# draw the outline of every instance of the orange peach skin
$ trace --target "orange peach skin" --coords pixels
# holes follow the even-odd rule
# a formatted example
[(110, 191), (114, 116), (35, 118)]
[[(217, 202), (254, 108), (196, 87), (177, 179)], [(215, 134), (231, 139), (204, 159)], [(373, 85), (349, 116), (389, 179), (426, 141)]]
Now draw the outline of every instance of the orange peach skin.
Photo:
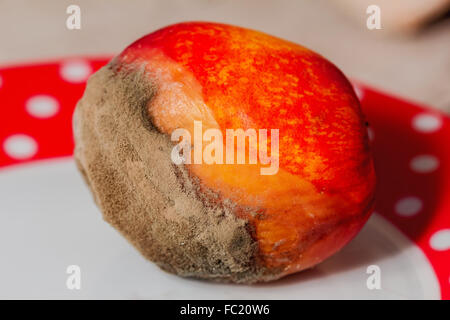
[(257, 243), (263, 267), (281, 269), (284, 275), (308, 268), (322, 261), (340, 249), (355, 236), (367, 220), (372, 210), (375, 177), (363, 115), (352, 87), (342, 72), (326, 59), (302, 46), (255, 31), (222, 24), (193, 22), (172, 25), (145, 36), (128, 47), (119, 57), (119, 64), (145, 67), (156, 83), (158, 95), (148, 106), (148, 111), (157, 127), (163, 132), (169, 134), (178, 127), (192, 130), (193, 120), (202, 120), (204, 128), (237, 129), (279, 129), (279, 172), (274, 175), (260, 175), (260, 165), (239, 165), (203, 164), (187, 165), (192, 176), (199, 178), (202, 184), (242, 207), (250, 207), (261, 213), (254, 216), (241, 209), (240, 217), (249, 220), (254, 231), (252, 236)]

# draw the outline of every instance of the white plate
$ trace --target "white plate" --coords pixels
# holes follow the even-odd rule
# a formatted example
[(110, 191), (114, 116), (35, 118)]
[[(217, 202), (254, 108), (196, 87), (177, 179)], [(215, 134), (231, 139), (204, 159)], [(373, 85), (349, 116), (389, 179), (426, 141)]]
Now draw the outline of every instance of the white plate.
[[(220, 284), (178, 277), (164, 272), (146, 260), (111, 227), (103, 221), (71, 158), (65, 158), (10, 167), (0, 170), (0, 299), (23, 298), (106, 299), (296, 299), (440, 299), (438, 282), (431, 266), (421, 250), (379, 215), (374, 214), (362, 231), (351, 243), (340, 252), (314, 269), (272, 283), (249, 286)], [(65, 272), (69, 265), (78, 265), (81, 269), (81, 290), (69, 290), (65, 284), (69, 275)], [(366, 282), (371, 275), (367, 273), (367, 267), (377, 265), (381, 271), (381, 289), (368, 289)]]

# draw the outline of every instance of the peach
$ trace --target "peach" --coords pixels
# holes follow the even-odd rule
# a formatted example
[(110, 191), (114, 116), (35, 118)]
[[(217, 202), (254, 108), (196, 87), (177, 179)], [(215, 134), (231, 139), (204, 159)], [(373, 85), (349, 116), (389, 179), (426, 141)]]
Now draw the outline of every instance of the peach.
[[(181, 275), (237, 282), (269, 281), (314, 266), (339, 250), (355, 236), (367, 220), (373, 208), (375, 177), (363, 115), (351, 84), (337, 67), (316, 53), (302, 46), (259, 32), (229, 25), (199, 22), (172, 25), (145, 36), (132, 44), (89, 80), (85, 95), (78, 105), (74, 116), (75, 154), (78, 165), (106, 219), (130, 240), (144, 255), (164, 269)], [(275, 174), (261, 174), (261, 168), (266, 167), (258, 156), (257, 164), (211, 163), (188, 161), (178, 165), (171, 162), (170, 155), (176, 142), (170, 136), (181, 127), (193, 137), (198, 135), (194, 127), (195, 121), (201, 122), (203, 131), (214, 129), (225, 134), (227, 130), (278, 129), (278, 151), (268, 142), (267, 150), (279, 164)], [(253, 148), (250, 144), (243, 147), (232, 146), (237, 157)], [(258, 141), (255, 148), (259, 150), (265, 147)]]

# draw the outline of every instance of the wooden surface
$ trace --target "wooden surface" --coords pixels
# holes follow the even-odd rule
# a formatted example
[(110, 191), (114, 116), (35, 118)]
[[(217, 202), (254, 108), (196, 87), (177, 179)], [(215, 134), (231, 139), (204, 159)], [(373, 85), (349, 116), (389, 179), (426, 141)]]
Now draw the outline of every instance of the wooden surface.
[[(427, 28), (419, 33), (405, 36), (391, 34), (385, 30), (367, 30), (365, 22), (367, 15), (363, 10), (359, 19), (351, 19), (331, 1), (323, 0), (155, 0), (100, 0), (90, 1), (42, 0), (38, 1), (0, 0), (0, 65), (48, 59), (58, 57), (83, 54), (90, 55), (118, 53), (127, 45), (139, 37), (158, 28), (172, 23), (189, 20), (203, 20), (229, 23), (256, 29), (302, 44), (320, 53), (338, 65), (348, 76), (389, 92), (417, 101), (450, 113), (450, 18)], [(81, 7), (81, 30), (68, 30), (65, 25), (67, 6), (75, 3)], [(383, 10), (389, 10), (381, 6), (381, 21), (383, 26)], [(372, 0), (371, 4), (377, 4), (377, 0)]]

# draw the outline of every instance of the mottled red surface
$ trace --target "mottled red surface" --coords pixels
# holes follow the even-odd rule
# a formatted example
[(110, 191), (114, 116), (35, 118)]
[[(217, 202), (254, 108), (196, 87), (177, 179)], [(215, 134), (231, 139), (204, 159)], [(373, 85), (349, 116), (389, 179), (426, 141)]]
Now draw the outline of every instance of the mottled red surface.
[[(170, 26), (148, 35), (130, 45), (120, 56), (121, 64), (147, 64), (148, 70), (165, 69), (173, 63), (171, 80), (195, 93), (197, 86), (186, 80), (187, 75), (193, 77), (200, 88), (203, 101), (224, 134), (226, 129), (279, 129), (280, 138), (279, 151), (280, 171), (274, 176), (260, 176), (257, 166), (221, 165), (190, 165), (191, 173), (200, 178), (203, 184), (240, 205), (249, 206), (260, 211), (261, 215), (245, 217), (252, 223), (264, 263), (269, 266), (283, 268), (287, 274), (309, 267), (321, 261), (344, 246), (362, 227), (372, 209), (375, 177), (364, 118), (351, 84), (335, 66), (319, 55), (299, 45), (252, 30), (221, 24), (194, 22)], [(160, 87), (167, 81), (154, 76), (152, 80)], [(174, 109), (169, 104), (148, 107), (155, 109)], [(172, 123), (179, 120), (173, 117), (163, 121)], [(163, 123), (159, 128), (168, 133)], [(179, 113), (178, 118), (191, 116)]]
[(287, 140), (280, 142), (280, 166), (291, 173), (300, 174), (312, 182), (322, 191), (333, 193), (345, 189), (358, 199), (367, 195), (367, 191), (360, 188), (368, 180), (373, 180), (373, 170), (368, 153), (368, 142), (363, 118), (358, 101), (349, 82), (335, 66), (319, 55), (301, 46), (259, 32), (237, 27), (219, 24), (194, 22), (174, 25), (145, 36), (131, 45), (122, 55), (130, 58), (136, 54), (142, 54), (145, 48), (158, 49), (191, 72), (201, 84), (204, 101), (212, 110), (217, 121), (222, 129), (233, 128), (248, 128), (250, 123), (255, 128), (279, 128), (281, 137)]

